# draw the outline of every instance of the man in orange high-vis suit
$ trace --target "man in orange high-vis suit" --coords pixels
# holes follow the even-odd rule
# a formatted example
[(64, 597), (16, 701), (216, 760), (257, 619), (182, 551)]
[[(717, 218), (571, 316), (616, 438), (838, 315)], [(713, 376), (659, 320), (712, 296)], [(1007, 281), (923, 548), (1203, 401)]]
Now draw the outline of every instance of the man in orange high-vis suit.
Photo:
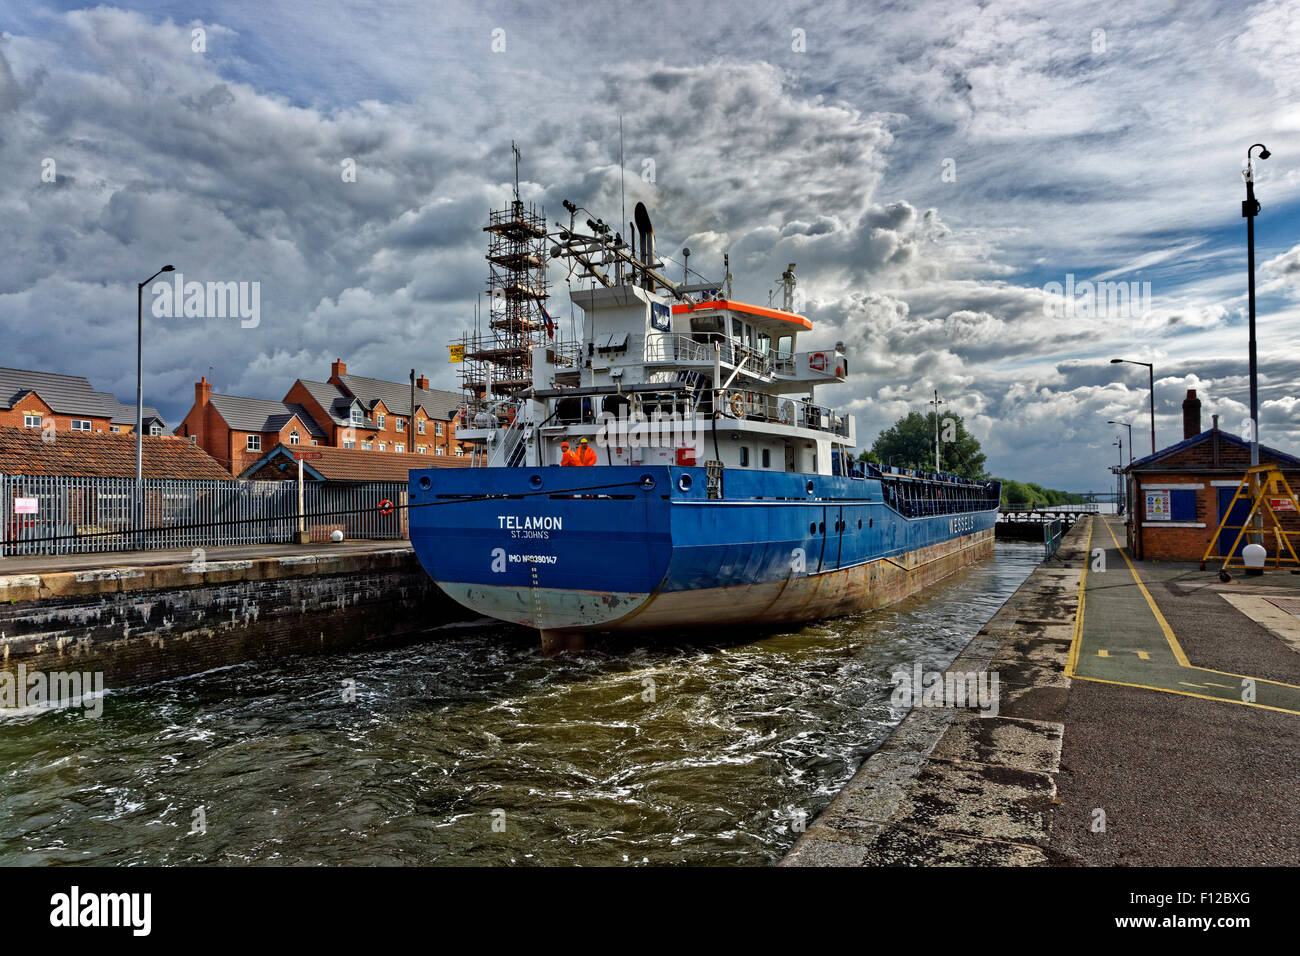
[(597, 464), (597, 456), (594, 450), (590, 446), (587, 439), (584, 437), (579, 440), (579, 448), (577, 452), (577, 463), (582, 466), (593, 466)]
[(567, 441), (561, 444), (562, 453), (561, 466), (577, 466), (581, 464), (577, 452), (571, 449)]

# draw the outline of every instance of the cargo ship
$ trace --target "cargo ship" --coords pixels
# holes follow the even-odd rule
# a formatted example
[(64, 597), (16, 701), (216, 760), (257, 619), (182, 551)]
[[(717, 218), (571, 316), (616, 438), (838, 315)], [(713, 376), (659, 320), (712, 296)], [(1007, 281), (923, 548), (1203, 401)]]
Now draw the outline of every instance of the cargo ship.
[[(682, 281), (671, 280), (657, 254), (649, 213), (638, 203), (627, 240), (599, 219), (578, 225), (579, 209), (566, 200), (569, 222), (552, 228), (517, 196), (489, 218), (491, 306), (484, 325), (455, 346), (466, 396), (455, 437), (478, 467), (413, 469), (409, 486), (410, 537), (422, 566), (451, 598), (484, 615), (539, 630), (545, 653), (581, 646), (585, 634), (784, 624), (834, 617), (895, 602), (992, 553), (1000, 485), (944, 473), (876, 467), (856, 459), (855, 420), (818, 400), (851, 373), (844, 344), (807, 346), (813, 323), (798, 311), (793, 263), (781, 275), (781, 301), (763, 306), (732, 299), (726, 261), (723, 281), (692, 280), (688, 250), (683, 250)], [(567, 340), (546, 307), (547, 259), (568, 269), (573, 328)]]

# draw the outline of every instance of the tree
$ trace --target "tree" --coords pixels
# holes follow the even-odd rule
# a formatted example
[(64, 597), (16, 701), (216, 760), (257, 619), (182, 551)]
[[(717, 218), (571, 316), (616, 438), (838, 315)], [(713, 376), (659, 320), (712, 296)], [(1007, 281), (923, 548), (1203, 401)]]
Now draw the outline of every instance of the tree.
[[(926, 471), (934, 470), (935, 413), (924, 414), (910, 412), (879, 435), (869, 450), (881, 464)], [(966, 431), (963, 418), (955, 414), (944, 414), (939, 417), (940, 456), (943, 471), (974, 479), (986, 478), (984, 470), (985, 458), (978, 441)]]

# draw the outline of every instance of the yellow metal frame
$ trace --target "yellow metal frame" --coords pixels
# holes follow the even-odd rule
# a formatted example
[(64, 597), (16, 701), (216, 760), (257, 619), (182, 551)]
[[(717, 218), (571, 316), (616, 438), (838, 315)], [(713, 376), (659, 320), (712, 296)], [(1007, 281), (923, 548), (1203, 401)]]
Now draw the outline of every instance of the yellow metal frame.
[[(1248, 469), (1223, 515), (1202, 559), (1202, 565), (1212, 557), (1224, 559), (1222, 570), (1232, 567), (1245, 567), (1244, 560), (1235, 557), (1237, 549), (1246, 533), (1256, 533), (1252, 523), (1257, 512), (1266, 513), (1272, 521), (1272, 532), (1276, 541), (1272, 567), (1279, 568), (1285, 563), (1300, 566), (1300, 559), (1288, 536), (1300, 535), (1300, 531), (1284, 531), (1281, 522), (1268, 500), (1271, 496), (1288, 498), (1297, 515), (1300, 515), (1300, 504), (1280, 469), (1272, 465), (1257, 465)], [(1250, 500), (1253, 504), (1242, 526), (1226, 526), (1227, 521), (1238, 500)], [(1223, 530), (1237, 530), (1238, 534), (1226, 555), (1213, 554)], [(1270, 529), (1261, 528), (1258, 534), (1267, 534)], [(1284, 546), (1290, 558), (1283, 556)], [(1269, 487), (1276, 489), (1270, 493)]]

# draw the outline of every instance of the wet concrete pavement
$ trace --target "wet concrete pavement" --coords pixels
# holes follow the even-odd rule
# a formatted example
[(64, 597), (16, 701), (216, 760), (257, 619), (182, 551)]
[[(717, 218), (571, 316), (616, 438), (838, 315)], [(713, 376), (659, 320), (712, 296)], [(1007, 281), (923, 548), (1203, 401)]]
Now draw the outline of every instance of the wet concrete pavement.
[(1283, 571), (1221, 583), (1214, 569), (1202, 572), (1195, 564), (1132, 564), (1122, 548), (1123, 525), (1100, 517), (1074, 527), (1057, 557), (1038, 568), (949, 669), (985, 668), (1001, 677), (1001, 706), (996, 718), (953, 707), (916, 707), (866, 763), (783, 861), (785, 865), (1294, 865), (1300, 858), (1300, 602), (1300, 578)]

